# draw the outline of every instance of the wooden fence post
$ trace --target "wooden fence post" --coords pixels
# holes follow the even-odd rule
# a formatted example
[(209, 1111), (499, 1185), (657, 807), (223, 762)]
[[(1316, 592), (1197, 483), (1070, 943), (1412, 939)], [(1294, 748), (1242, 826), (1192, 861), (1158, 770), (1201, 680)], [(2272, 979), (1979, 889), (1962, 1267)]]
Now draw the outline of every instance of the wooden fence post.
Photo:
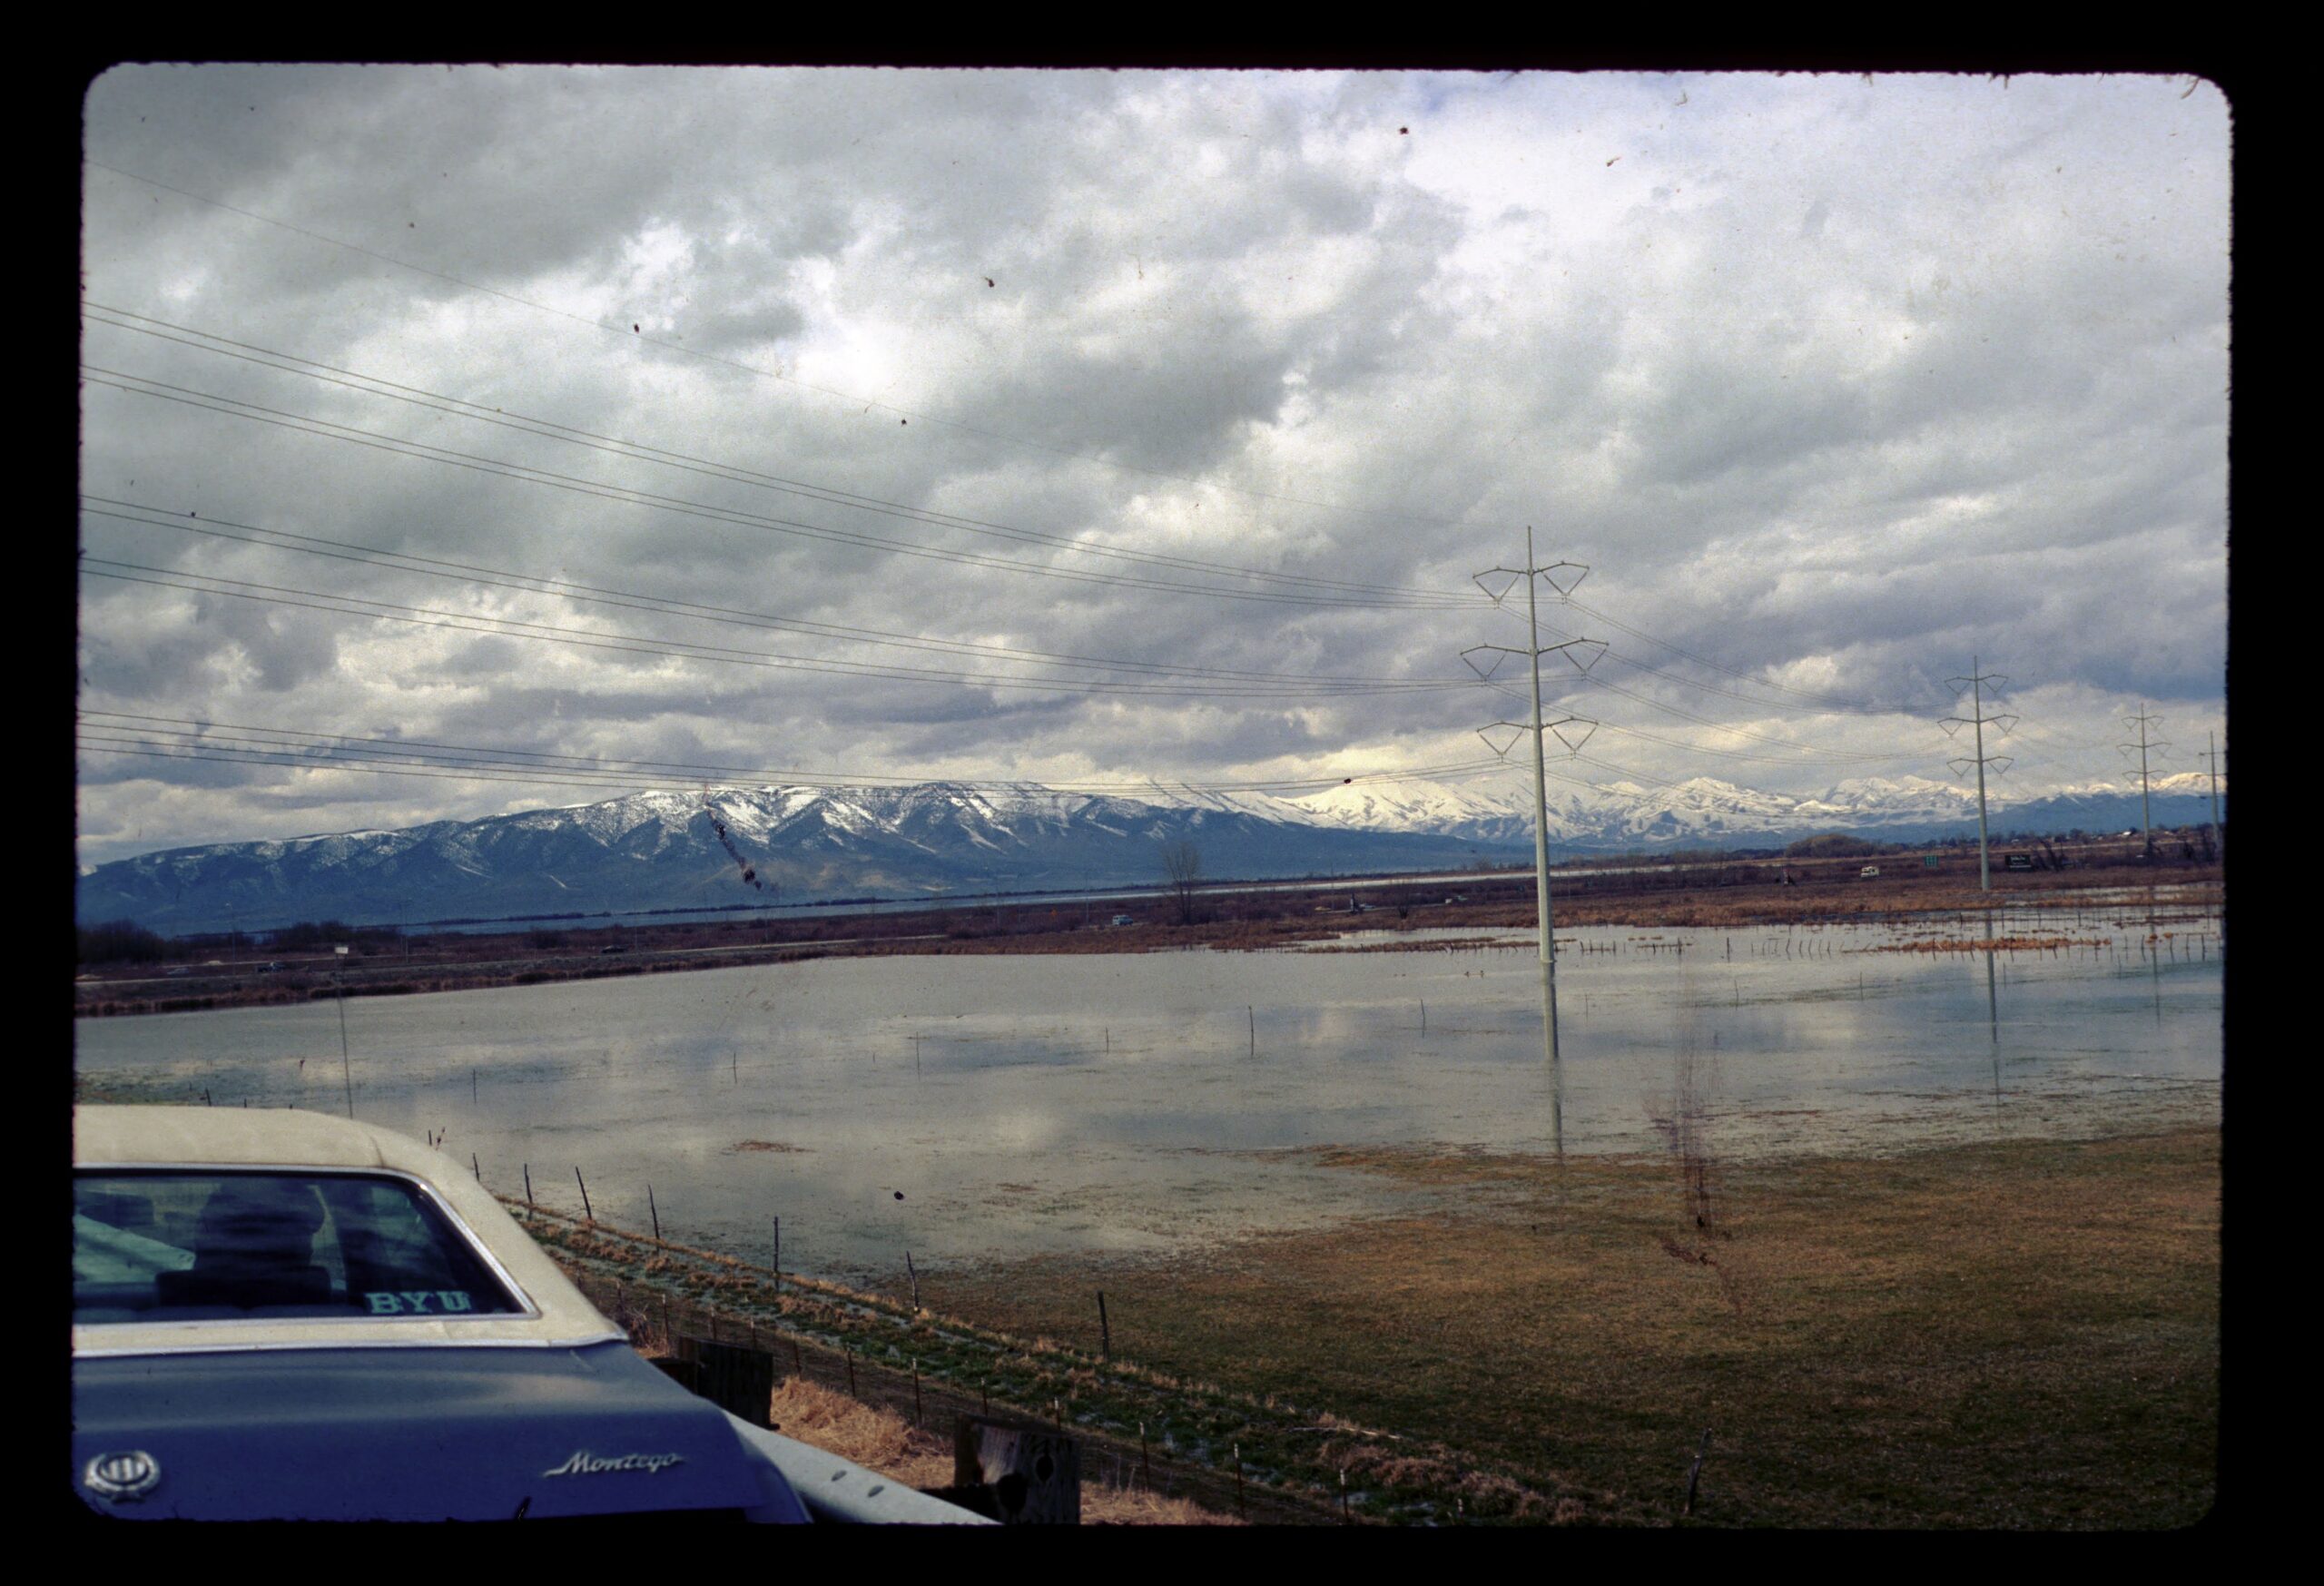
[(1690, 1468), (1687, 1495), (1682, 1514), (1690, 1517), (1695, 1505), (1699, 1473), (1708, 1452), (1712, 1430), (1707, 1427), (1704, 1431), (1702, 1441)]

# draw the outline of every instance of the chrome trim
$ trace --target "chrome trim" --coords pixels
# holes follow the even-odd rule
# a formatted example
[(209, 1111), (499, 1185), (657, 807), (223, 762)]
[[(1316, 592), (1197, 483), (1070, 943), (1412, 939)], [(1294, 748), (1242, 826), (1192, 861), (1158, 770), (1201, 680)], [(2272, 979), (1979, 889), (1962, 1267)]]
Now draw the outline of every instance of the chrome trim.
[[(468, 1224), (428, 1180), (409, 1170), (379, 1166), (296, 1164), (134, 1163), (74, 1161), (74, 1176), (103, 1172), (217, 1176), (230, 1175), (281, 1177), (305, 1174), (336, 1177), (366, 1177), (399, 1179), (419, 1191), (521, 1306), (517, 1312), (481, 1313), (464, 1318), (428, 1315), (400, 1318), (409, 1321), (524, 1319), (539, 1320), (543, 1313), (532, 1297)], [(74, 1325), (281, 1325), (288, 1322), (311, 1321), (329, 1327), (352, 1322), (393, 1324), (399, 1317), (359, 1315), (348, 1317), (289, 1318), (238, 1317), (189, 1324), (91, 1322)]]
[[(570, 1349), (613, 1342), (628, 1343), (626, 1335), (615, 1328), (603, 1334), (565, 1338), (366, 1339), (359, 1340), (320, 1338), (314, 1340), (74, 1347), (71, 1355), (76, 1360), (123, 1358), (138, 1356), (313, 1351), (335, 1353), (359, 1349)], [(143, 1324), (147, 1325), (212, 1326), (212, 1323)]]
[(142, 1451), (124, 1451), (116, 1453), (102, 1453), (90, 1459), (84, 1470), (84, 1484), (100, 1496), (115, 1502), (137, 1502), (155, 1488), (161, 1478), (160, 1467), (151, 1455)]
[(984, 1525), (998, 1523), (990, 1518), (914, 1490), (907, 1484), (829, 1452), (767, 1430), (755, 1427), (727, 1411), (724, 1414), (745, 1449), (780, 1471), (812, 1519), (822, 1522), (857, 1523)]

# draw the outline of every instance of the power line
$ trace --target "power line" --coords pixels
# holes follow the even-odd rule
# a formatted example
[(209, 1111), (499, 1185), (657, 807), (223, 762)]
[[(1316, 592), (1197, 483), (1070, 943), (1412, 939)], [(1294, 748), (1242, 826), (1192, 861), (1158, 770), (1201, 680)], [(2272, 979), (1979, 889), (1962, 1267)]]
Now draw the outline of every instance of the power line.
[(162, 758), (209, 759), (309, 770), (369, 770), (383, 774), (421, 774), (591, 787), (635, 785), (642, 780), (693, 782), (709, 778), (725, 782), (831, 788), (890, 786), (901, 788), (934, 783), (987, 792), (1013, 792), (1034, 786), (1047, 792), (1115, 797), (1174, 788), (1198, 794), (1270, 793), (1288, 797), (1286, 790), (1315, 792), (1356, 783), (1371, 784), (1468, 775), (1500, 764), (1482, 759), (1394, 771), (1198, 783), (1190, 782), (1062, 780), (1045, 783), (777, 767), (741, 767), (707, 763), (621, 759), (396, 738), (363, 738), (347, 734), (92, 709), (81, 712), (83, 746), (99, 752), (144, 752)]
[(947, 549), (799, 520), (724, 507), (435, 446), (84, 363), (81, 370), (90, 383), (398, 455), (606, 499), (793, 537), (838, 543), (893, 554), (1062, 580), (1226, 599), (1325, 607), (1445, 609), (1467, 605), (1451, 598), (1365, 599), (1273, 591), (1238, 590), (1039, 565), (981, 553)]
[(2119, 745), (2125, 754), (2135, 747), (2139, 756), (2142, 799), (2142, 823), (2143, 831), (2144, 857), (2151, 861), (2154, 854), (2151, 807), (2151, 791), (2149, 773), (2149, 752), (2159, 753), (2168, 748), (2167, 744), (2149, 739), (2149, 726), (2158, 724), (2160, 719), (2142, 711), (2124, 718), (2126, 728), (2134, 729), (2138, 734), (2136, 744)]
[(1595, 687), (1632, 700), (1651, 709), (1685, 719), (1717, 731), (1775, 744), (1817, 759), (1888, 763), (1907, 756), (1827, 749), (1712, 720), (1599, 678), (1592, 672), (1575, 685)]
[[(1266, 500), (1399, 523), (1441, 527), (1459, 527), (1457, 521), (1388, 513), (1288, 495), (1253, 490), (1138, 467), (915, 410), (807, 382), (780, 372), (645, 334), (634, 326), (624, 340), (645, 342), (665, 350), (711, 362), (859, 405), (1004, 443), (1023, 446), (1096, 466), (1254, 499)], [(97, 161), (84, 156), (84, 164), (211, 206), (471, 291), (587, 325), (609, 334), (621, 334), (618, 327), (438, 271)]]
[(100, 310), (92, 321), (357, 391), (636, 460), (648, 461), (725, 481), (742, 483), (904, 519), (956, 528), (1068, 552), (1200, 573), (1330, 591), (1426, 597), (1441, 592), (1284, 573), (1216, 561), (1115, 547), (851, 492), (632, 441), (390, 380), (84, 300), (84, 308)]
[[(1528, 664), (1531, 687), (1529, 714), (1524, 724), (1493, 724), (1531, 736), (1533, 754), (1534, 847), (1537, 896), (1538, 962), (1544, 1029), (1544, 1053), (1552, 1079), (1552, 1141), (1558, 1154), (1562, 1157), (1561, 1085), (1557, 1080), (1560, 1059), (1551, 895), (1547, 852), (1545, 738), (1553, 724), (1544, 718), (1540, 661), (1545, 654), (1560, 654), (1585, 673), (1606, 647), (1602, 641), (1577, 637), (1546, 646), (1541, 644), (1537, 614), (1538, 584), (1545, 580), (1559, 596), (1570, 595), (1590, 570), (1585, 566), (1561, 561), (1545, 565), (1537, 562), (1532, 528), (1527, 526), (1525, 562), (1516, 569), (1499, 566), (1472, 576), (1496, 606), (1521, 582), (1526, 595), (1527, 645), (1523, 649), (1494, 645), (1476, 645), (1462, 652), (1462, 659), (1487, 683), (1503, 657), (1521, 655)], [(1473, 655), (1491, 651), (1495, 657), (1492, 666), (1478, 666)], [(1514, 744), (1495, 745), (1488, 736), (1487, 744), (1502, 754)], [(1497, 593), (1488, 580), (1503, 580)], [(1563, 727), (1574, 717), (1554, 724)]]
[(1308, 698), (1438, 692), (1473, 686), (1459, 681), (1356, 686), (1289, 687), (1258, 685), (1191, 687), (1125, 681), (1069, 681), (968, 674), (789, 655), (675, 640), (643, 640), (631, 635), (437, 609), (84, 557), (76, 564), (86, 576), (318, 611), (507, 637), (517, 637), (626, 654), (837, 675), (941, 683), (981, 688), (1017, 688), (1081, 694), (1187, 697)]
[[(648, 793), (671, 791), (670, 779), (610, 775), (595, 779), (584, 772), (484, 764), (414, 763), (358, 755), (321, 758), (229, 744), (198, 746), (131, 735), (92, 734), (77, 742), (82, 752), (161, 759), (262, 766), (301, 771), (340, 771), (370, 774)], [(911, 782), (812, 781), (801, 778), (761, 784), (837, 791), (855, 788), (900, 790), (914, 786), (939, 785), (984, 793), (1039, 792), (1151, 803), (1141, 795), (1179, 787), (1195, 793), (1255, 793), (1295, 801), (1300, 790), (1317, 793), (1347, 783), (1396, 783), (1419, 777), (1418, 772), (1208, 788), (1149, 781), (1118, 785), (1113, 792), (1093, 792), (1090, 785), (1073, 782), (1044, 783), (969, 781), (943, 776)], [(1430, 768), (1431, 776), (1472, 774), (1482, 764)]]
[(2004, 736), (2019, 718), (2006, 712), (1989, 716), (1984, 714), (1984, 692), (1989, 687), (1997, 693), (2005, 687), (2009, 679), (2000, 675), (1986, 675), (1980, 672), (1974, 654), (1972, 674), (1948, 680), (1956, 696), (1965, 689), (1972, 694), (1973, 707), (1969, 717), (1945, 717), (1939, 723), (1949, 737), (1964, 725), (1973, 728), (1975, 754), (1953, 760), (1950, 764), (1957, 773), (1965, 766), (1974, 764), (1976, 773), (1981, 891), (1990, 891), (1985, 767), (1989, 764), (2004, 773), (2014, 757), (1986, 755), (1983, 741), (1984, 729), (1991, 724)]
[[(1600, 722), (1601, 730), (1701, 754), (1767, 764), (1798, 766), (1802, 762), (1793, 758), (1743, 750), (1723, 749), (1691, 744), (1685, 741), (1608, 722)], [(1925, 763), (1926, 757), (1917, 753), (1901, 753), (1880, 758), (1880, 763)]]
[[(269, 528), (135, 502), (83, 494), (90, 517), (405, 571), (475, 585), (556, 595), (568, 598), (725, 624), (896, 647), (1163, 675), (1297, 683), (1403, 686), (1416, 680), (1383, 677), (1300, 676), (1228, 668), (1191, 666), (1068, 655), (770, 616), (665, 598)], [(104, 508), (123, 507), (150, 516), (137, 517)]]
[[(1795, 711), (1799, 708), (1698, 680), (1645, 664), (1608, 646), (1604, 656), (1628, 668), (1678, 685), (1729, 698), (1771, 712)], [(1817, 708), (1818, 714), (1858, 714), (1875, 716), (1893, 715), (1903, 713), (1848, 705), (1824, 705)], [(1677, 652), (1718, 670), (1753, 682), (1748, 675), (1683, 651)], [(1677, 648), (1636, 629), (1625, 629), (1669, 648)], [(1770, 682), (1763, 686), (1796, 694), (1803, 693)], [(1576, 602), (1567, 602), (1577, 609), (1590, 610)], [(1549, 630), (1553, 635), (1562, 631), (1551, 626)], [(1802, 694), (1811, 700), (1818, 696)], [(1613, 626), (1626, 627), (1616, 621)]]
[[(1833, 712), (1879, 716), (1897, 714), (1898, 711), (1866, 705), (1759, 678), (1681, 647), (1647, 631), (1624, 623), (1579, 601), (1569, 598), (1563, 603), (1615, 628), (1730, 676), (1820, 704)], [(1665, 675), (1618, 655), (1625, 663), (1660, 676)]]

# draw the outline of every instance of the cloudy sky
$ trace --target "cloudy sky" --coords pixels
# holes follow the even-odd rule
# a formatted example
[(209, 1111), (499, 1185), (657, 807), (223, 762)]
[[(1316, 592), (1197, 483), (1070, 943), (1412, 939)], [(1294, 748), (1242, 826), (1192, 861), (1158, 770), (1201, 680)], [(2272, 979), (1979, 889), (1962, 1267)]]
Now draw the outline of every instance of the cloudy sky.
[(2193, 771), (2224, 714), (2230, 106), (2209, 83), (2165, 77), (125, 66), (97, 79), (84, 104), (80, 853), (84, 864), (174, 844), (396, 825), (703, 783), (921, 780), (1300, 789), (1400, 773), (1510, 784), (1475, 729), (1526, 714), (1517, 661), (1479, 684), (1461, 652), (1527, 643), (1519, 586), (1497, 607), (1471, 577), (1534, 559), (1589, 567), (1570, 605), (1543, 583), (1542, 641), (1604, 640), (1590, 673), (1550, 655), (1551, 711), (1601, 724), (1558, 778), (1649, 787), (1700, 775), (1791, 793), (1868, 775), (1952, 778), (1949, 677), (2004, 673), (2018, 796), (2123, 777), (2124, 715), (2147, 710), (2168, 772)]

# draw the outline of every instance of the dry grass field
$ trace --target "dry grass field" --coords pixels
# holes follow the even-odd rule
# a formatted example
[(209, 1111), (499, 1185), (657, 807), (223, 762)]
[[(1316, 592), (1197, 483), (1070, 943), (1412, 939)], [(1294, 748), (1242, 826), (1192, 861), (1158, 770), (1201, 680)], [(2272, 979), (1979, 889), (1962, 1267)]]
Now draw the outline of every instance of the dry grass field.
[[(894, 1411), (858, 1400), (831, 1388), (793, 1377), (780, 1382), (773, 1399), (773, 1429), (923, 1491), (947, 1486), (954, 1478), (951, 1438), (913, 1425)], [(1242, 1522), (1181, 1499), (1100, 1483), (1085, 1483), (1081, 1493), (1082, 1523), (1098, 1525), (1233, 1525)]]
[[(2083, 1142), (1995, 1144), (1866, 1160), (1804, 1159), (1685, 1174), (1676, 1162), (1534, 1159), (1400, 1151), (1331, 1152), (1338, 1164), (1459, 1190), (1473, 1209), (1251, 1240), (1196, 1262), (1142, 1267), (1040, 1261), (946, 1281), (941, 1303), (1007, 1329), (1088, 1344), (1091, 1289), (1106, 1288), (1117, 1348), (1164, 1371), (1273, 1394), (1468, 1454), (1540, 1495), (1515, 1517), (1646, 1522), (1681, 1520), (1689, 1464), (1710, 1433), (1692, 1521), (1729, 1526), (2160, 1528), (2195, 1522), (2213, 1502), (2218, 1427), (2220, 1150), (2216, 1130)], [(1345, 1451), (1360, 1473), (1393, 1476), (1396, 1445), (1374, 1441)], [(1461, 1471), (1406, 1469), (1404, 1483), (1457, 1484)]]
[[(1255, 1521), (1334, 1521), (1341, 1477), (1358, 1523), (1556, 1523), (1819, 1528), (2169, 1529), (2199, 1522), (2215, 1502), (2219, 1420), (2221, 1139), (2217, 1128), (2176, 1128), (2082, 1140), (2014, 1140), (1875, 1157), (1721, 1161), (1681, 1129), (1667, 1157), (1548, 1159), (1466, 1150), (1321, 1149), (1322, 1164), (1434, 1188), (1439, 1209), (1246, 1238), (1168, 1261), (1055, 1257), (921, 1275), (920, 1299), (788, 1279), (781, 1295), (746, 1264), (546, 1213), (528, 1219), (537, 1236), (650, 1345), (656, 1294), (678, 1294), (680, 1329), (754, 1338), (830, 1388), (844, 1385), (934, 1428), (982, 1404), (1079, 1429), (1091, 1471), (1137, 1469), (1152, 1436), (1158, 1487), (1237, 1513), (1246, 1469)], [(1094, 1293), (1109, 1305), (1112, 1352), (1101, 1355)], [(1708, 1453), (1689, 1507), (1688, 1477), (1709, 1433)]]

